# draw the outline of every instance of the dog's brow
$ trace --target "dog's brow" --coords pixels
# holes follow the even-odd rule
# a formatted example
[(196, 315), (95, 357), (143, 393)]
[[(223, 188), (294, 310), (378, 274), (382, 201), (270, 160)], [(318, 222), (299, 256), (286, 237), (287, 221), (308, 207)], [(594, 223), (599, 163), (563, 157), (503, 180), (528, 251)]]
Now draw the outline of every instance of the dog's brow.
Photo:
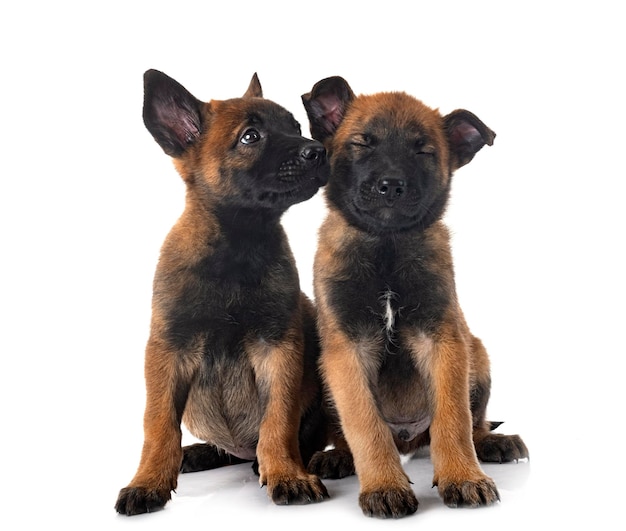
[(258, 114), (254, 113), (249, 113), (247, 117), (247, 121), (252, 124), (258, 124), (262, 123), (262, 120)]

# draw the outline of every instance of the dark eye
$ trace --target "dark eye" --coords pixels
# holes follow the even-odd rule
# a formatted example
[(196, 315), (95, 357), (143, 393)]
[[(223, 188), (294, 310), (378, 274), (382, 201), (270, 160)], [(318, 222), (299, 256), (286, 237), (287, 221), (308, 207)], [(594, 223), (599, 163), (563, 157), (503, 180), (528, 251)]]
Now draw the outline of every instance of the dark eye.
[(260, 133), (255, 129), (251, 128), (246, 130), (240, 138), (240, 142), (247, 145), (252, 144), (259, 141), (261, 137)]

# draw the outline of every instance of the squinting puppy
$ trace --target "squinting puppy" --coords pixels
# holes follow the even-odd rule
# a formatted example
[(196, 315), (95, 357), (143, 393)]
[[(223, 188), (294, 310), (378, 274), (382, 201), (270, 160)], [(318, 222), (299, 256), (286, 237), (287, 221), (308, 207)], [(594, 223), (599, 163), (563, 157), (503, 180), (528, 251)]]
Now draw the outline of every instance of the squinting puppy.
[(484, 145), (492, 145), (495, 134), (471, 112), (461, 109), (444, 116), (403, 92), (355, 96), (347, 82), (338, 76), (319, 81), (302, 99), (310, 121), (311, 135), (326, 146), (332, 171), (325, 191), (329, 213), (321, 228), (315, 263), (314, 285), (322, 347), (320, 366), (341, 426), (333, 450), (317, 454), (308, 469), (325, 477), (340, 477), (356, 469), (360, 484), (359, 504), (366, 516), (399, 517), (416, 512), (418, 503), (398, 457), (429, 443), (434, 470), (434, 482), (445, 503), (451, 507), (489, 505), (500, 499), (495, 483), (483, 472), (477, 460), (503, 462), (528, 457), (528, 450), (520, 437), (492, 433), (485, 416), (490, 390), (489, 359), (481, 341), (471, 334), (457, 300), (448, 230), (441, 220), (448, 200), (453, 172), (469, 162)]

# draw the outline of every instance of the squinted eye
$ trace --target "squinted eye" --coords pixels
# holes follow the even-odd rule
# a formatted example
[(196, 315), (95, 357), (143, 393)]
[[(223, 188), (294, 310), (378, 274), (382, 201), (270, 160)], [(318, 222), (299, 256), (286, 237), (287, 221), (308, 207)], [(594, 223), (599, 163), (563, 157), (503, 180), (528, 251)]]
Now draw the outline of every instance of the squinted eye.
[(434, 155), (435, 153), (435, 148), (433, 145), (420, 140), (416, 142), (415, 151), (417, 154), (422, 155)]
[(252, 144), (260, 140), (261, 137), (259, 133), (256, 129), (251, 128), (246, 130), (240, 139), (240, 142), (244, 144)]
[(372, 147), (373, 143), (373, 140), (371, 136), (366, 134), (361, 134), (359, 135), (355, 135), (351, 140), (351, 145), (366, 148)]

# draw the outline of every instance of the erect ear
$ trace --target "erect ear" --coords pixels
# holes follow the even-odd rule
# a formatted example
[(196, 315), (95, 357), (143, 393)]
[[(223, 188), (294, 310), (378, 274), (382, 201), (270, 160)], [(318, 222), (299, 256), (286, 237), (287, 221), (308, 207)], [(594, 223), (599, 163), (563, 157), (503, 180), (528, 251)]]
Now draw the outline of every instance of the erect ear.
[(451, 163), (453, 170), (461, 167), (470, 162), (474, 156), (485, 144), (491, 146), (495, 138), (496, 134), (490, 129), (476, 116), (467, 110), (460, 109), (452, 112), (444, 117), (445, 130), (449, 145), (452, 157)]
[(254, 73), (251, 80), (248, 88), (243, 97), (244, 98), (256, 97), (263, 98), (262, 89), (257, 73)]
[(342, 121), (348, 106), (355, 96), (349, 85), (342, 77), (334, 76), (322, 80), (316, 83), (310, 92), (301, 96), (310, 124), (310, 131), (313, 138), (322, 142), (328, 137), (333, 135)]
[(165, 153), (173, 157), (178, 157), (183, 154), (186, 149), (197, 140), (202, 131), (201, 107), (202, 103), (198, 100), (176, 81), (160, 71), (154, 70), (147, 70), (144, 75), (144, 95), (143, 118), (146, 127)]

